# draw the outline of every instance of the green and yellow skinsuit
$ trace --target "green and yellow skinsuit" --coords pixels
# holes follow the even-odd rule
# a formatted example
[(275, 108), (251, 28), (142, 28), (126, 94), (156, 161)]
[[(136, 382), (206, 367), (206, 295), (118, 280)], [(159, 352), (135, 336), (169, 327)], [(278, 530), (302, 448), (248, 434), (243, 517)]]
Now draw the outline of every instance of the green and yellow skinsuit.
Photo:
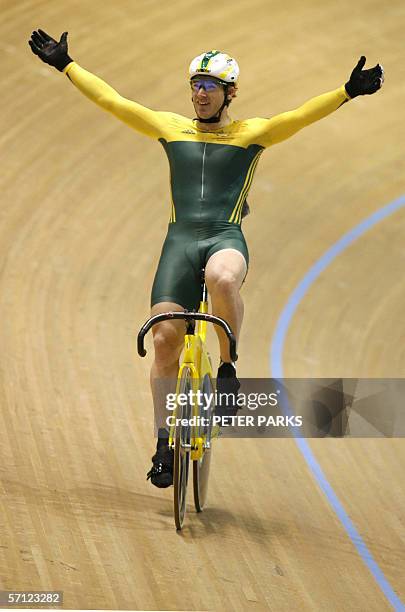
[(260, 155), (265, 148), (285, 140), (304, 127), (330, 114), (350, 99), (343, 85), (337, 89), (313, 98), (295, 110), (280, 114), (269, 119), (257, 118), (235, 121), (222, 128), (213, 128), (208, 132), (199, 129), (195, 121), (171, 112), (156, 112), (123, 97), (101, 79), (72, 62), (64, 70), (71, 81), (84, 95), (140, 133), (158, 140), (164, 148), (170, 164), (171, 196), (170, 220), (152, 290), (151, 305), (165, 301), (177, 303), (190, 310), (198, 308), (201, 272), (212, 254), (224, 248), (233, 248), (242, 253), (248, 264), (248, 251), (241, 228), (242, 212)]

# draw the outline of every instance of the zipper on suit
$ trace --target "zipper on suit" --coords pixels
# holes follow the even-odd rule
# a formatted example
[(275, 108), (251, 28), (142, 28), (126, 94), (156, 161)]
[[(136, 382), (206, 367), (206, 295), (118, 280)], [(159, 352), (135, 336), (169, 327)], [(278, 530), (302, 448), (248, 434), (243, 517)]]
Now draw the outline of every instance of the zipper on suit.
[(202, 162), (202, 169), (201, 188), (201, 198), (203, 201), (204, 197), (204, 180), (205, 166), (205, 162), (206, 144), (208, 143), (204, 143), (203, 153)]

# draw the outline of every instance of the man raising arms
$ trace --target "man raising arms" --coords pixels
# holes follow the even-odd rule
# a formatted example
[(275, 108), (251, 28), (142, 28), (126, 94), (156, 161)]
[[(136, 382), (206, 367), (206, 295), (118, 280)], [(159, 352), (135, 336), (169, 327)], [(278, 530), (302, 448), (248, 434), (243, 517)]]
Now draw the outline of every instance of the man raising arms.
[[(362, 55), (346, 84), (309, 100), (297, 109), (265, 119), (232, 120), (228, 112), (229, 106), (236, 94), (239, 68), (235, 59), (215, 49), (199, 55), (190, 64), (189, 72), (192, 100), (196, 116), (194, 120), (169, 112), (156, 112), (123, 97), (101, 79), (80, 66), (68, 56), (67, 33), (63, 33), (58, 42), (41, 29), (33, 32), (29, 43), (33, 52), (43, 61), (65, 73), (72, 83), (88, 98), (137, 131), (161, 142), (169, 161), (171, 181), (171, 206), (168, 230), (152, 289), (151, 316), (168, 311), (194, 310), (198, 308), (200, 289), (201, 270), (205, 268), (205, 279), (212, 303), (212, 313), (227, 320), (238, 340), (243, 317), (243, 303), (239, 292), (248, 270), (248, 251), (241, 227), (242, 218), (247, 210), (246, 200), (260, 156), (265, 148), (285, 140), (306, 126), (325, 117), (356, 96), (375, 93), (382, 85), (384, 78), (383, 68), (378, 64), (373, 68), (364, 70), (366, 58)], [(160, 378), (176, 379), (184, 335), (184, 321), (172, 320), (159, 323), (153, 328), (155, 356), (151, 372), (151, 383), (156, 415), (164, 415), (164, 406), (155, 383)], [(168, 445), (168, 431), (164, 428), (159, 428), (157, 448), (148, 477), (155, 486), (166, 487), (172, 484), (173, 452)], [(227, 340), (222, 330), (218, 329), (221, 361), (218, 371), (218, 386), (226, 379), (227, 389), (237, 393), (239, 386), (234, 365), (231, 361)]]

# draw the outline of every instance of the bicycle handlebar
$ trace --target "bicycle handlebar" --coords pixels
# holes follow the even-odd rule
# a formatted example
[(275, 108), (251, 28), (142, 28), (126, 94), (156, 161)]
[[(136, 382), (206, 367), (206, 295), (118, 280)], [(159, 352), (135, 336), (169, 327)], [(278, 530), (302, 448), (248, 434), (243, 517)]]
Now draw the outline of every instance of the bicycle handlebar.
[(193, 320), (201, 320), (209, 322), (219, 326), (224, 330), (229, 340), (230, 356), (232, 361), (236, 362), (238, 358), (236, 351), (236, 339), (228, 323), (223, 319), (210, 314), (206, 314), (195, 312), (184, 312), (179, 311), (175, 312), (167, 312), (156, 315), (147, 320), (139, 332), (137, 340), (138, 354), (142, 357), (146, 356), (146, 351), (144, 347), (144, 337), (151, 328), (154, 325), (164, 320), (174, 319)]

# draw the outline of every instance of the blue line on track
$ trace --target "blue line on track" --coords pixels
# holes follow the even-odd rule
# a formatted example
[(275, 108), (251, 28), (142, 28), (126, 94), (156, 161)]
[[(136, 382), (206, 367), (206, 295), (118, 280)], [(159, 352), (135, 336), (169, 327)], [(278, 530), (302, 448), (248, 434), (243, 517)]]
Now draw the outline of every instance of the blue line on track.
[[(281, 314), (276, 326), (271, 345), (270, 365), (272, 378), (283, 379), (283, 367), (282, 363), (285, 338), (292, 319), (301, 301), (313, 283), (335, 258), (372, 227), (398, 210), (405, 206), (405, 194), (374, 213), (347, 233), (323, 254), (319, 260), (313, 265), (291, 294)], [(405, 606), (394, 591), (346, 512), (315, 458), (307, 441), (294, 433), (295, 441), (318, 484), (326, 496), (332, 508), (338, 517), (351, 540), (390, 604), (397, 611), (405, 612)]]

